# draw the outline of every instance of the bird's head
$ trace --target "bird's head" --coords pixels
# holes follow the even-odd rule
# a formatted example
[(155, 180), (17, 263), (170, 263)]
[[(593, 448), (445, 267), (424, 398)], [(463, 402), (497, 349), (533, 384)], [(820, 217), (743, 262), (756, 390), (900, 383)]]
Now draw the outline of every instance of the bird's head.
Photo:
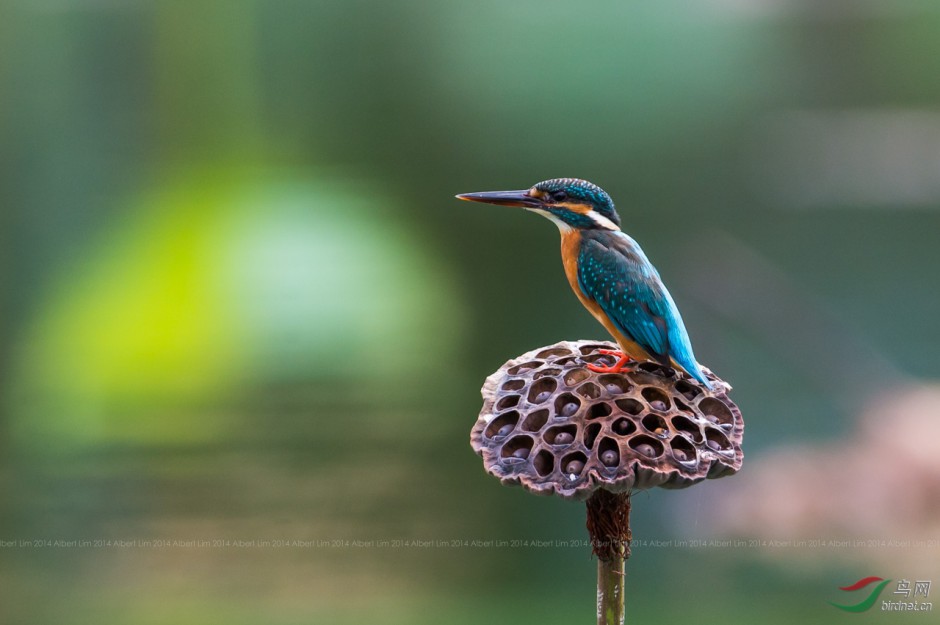
[(554, 221), (562, 231), (569, 229), (596, 229), (619, 230), (620, 220), (610, 196), (598, 186), (585, 180), (570, 178), (557, 178), (541, 182), (526, 190), (471, 193), (455, 196), (459, 199), (500, 205), (521, 207), (540, 214)]

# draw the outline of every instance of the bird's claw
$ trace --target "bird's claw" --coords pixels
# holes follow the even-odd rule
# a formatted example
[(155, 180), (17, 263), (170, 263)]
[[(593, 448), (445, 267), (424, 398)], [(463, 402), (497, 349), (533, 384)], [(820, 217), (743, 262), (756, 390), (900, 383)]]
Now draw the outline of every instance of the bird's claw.
[(618, 350), (599, 349), (598, 353), (605, 355), (610, 355), (618, 358), (617, 362), (611, 366), (607, 366), (591, 364), (585, 366), (590, 370), (599, 373), (620, 373), (624, 371), (626, 366), (633, 361), (628, 355)]

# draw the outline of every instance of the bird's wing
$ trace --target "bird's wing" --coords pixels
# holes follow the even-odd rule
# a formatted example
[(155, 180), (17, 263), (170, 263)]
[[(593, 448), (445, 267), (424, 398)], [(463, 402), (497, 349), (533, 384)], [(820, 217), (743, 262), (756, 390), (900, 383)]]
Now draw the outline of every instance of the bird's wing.
[(668, 364), (671, 356), (685, 368), (696, 367), (683, 323), (674, 303), (655, 269), (634, 241), (620, 233), (603, 238), (584, 237), (579, 254), (579, 285), (585, 295), (594, 300), (618, 328), (658, 360)]

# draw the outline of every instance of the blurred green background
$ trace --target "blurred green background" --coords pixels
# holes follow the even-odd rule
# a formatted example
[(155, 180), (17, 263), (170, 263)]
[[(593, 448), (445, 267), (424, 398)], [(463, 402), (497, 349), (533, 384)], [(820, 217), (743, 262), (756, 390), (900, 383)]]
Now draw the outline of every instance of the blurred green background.
[[(555, 227), (527, 213), (454, 201), (457, 192), (521, 188), (557, 175), (590, 178), (614, 196), (626, 229), (644, 245), (684, 313), (699, 359), (731, 383), (748, 422), (742, 474), (685, 491), (638, 493), (633, 506), (637, 541), (740, 539), (748, 546), (656, 547), (638, 542), (628, 566), (628, 620), (635, 622), (897, 622), (895, 613), (844, 614), (826, 602), (854, 602), (837, 589), (867, 575), (940, 582), (940, 439), (937, 394), (940, 299), (940, 5), (926, 0), (815, 3), (793, 0), (567, 3), (563, 2), (4, 0), (0, 4), (0, 621), (6, 623), (572, 623), (594, 619), (594, 564), (586, 547), (473, 547), (464, 540), (581, 540), (584, 507), (501, 487), (484, 474), (468, 443), (483, 378), (512, 356), (561, 339), (604, 338), (604, 331), (582, 310), (563, 279)], [(773, 540), (851, 540), (853, 547), (760, 547)]]

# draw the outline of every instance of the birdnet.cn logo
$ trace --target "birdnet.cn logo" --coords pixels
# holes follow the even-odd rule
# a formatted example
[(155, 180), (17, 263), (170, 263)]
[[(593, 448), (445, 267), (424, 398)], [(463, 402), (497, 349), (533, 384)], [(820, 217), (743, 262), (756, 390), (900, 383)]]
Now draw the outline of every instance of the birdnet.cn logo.
[[(853, 600), (861, 599), (855, 603), (845, 603), (829, 602), (832, 606), (847, 612), (864, 612), (870, 610), (879, 603), (880, 610), (886, 612), (931, 612), (933, 605), (928, 599), (932, 584), (932, 580), (915, 580), (903, 579), (897, 580), (892, 587), (892, 580), (874, 576), (868, 576), (860, 579), (851, 585), (839, 587), (839, 590), (850, 594)], [(892, 590), (888, 598), (879, 600), (885, 588), (890, 586)]]

